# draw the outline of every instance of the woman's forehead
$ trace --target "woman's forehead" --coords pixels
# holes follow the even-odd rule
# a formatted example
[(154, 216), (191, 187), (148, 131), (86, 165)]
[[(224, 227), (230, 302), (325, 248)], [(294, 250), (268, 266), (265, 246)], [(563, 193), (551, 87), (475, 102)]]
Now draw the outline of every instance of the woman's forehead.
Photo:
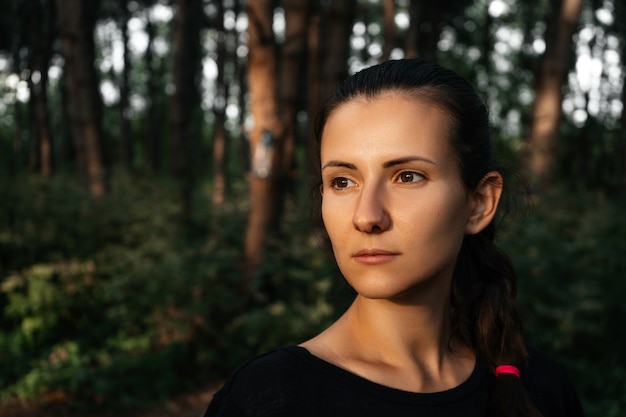
[(369, 158), (396, 159), (412, 155), (433, 160), (447, 159), (452, 151), (449, 139), (450, 117), (438, 107), (424, 101), (397, 95), (385, 95), (374, 98), (361, 98), (350, 101), (337, 108), (329, 117), (322, 135), (321, 152), (322, 160), (339, 157), (344, 158)]

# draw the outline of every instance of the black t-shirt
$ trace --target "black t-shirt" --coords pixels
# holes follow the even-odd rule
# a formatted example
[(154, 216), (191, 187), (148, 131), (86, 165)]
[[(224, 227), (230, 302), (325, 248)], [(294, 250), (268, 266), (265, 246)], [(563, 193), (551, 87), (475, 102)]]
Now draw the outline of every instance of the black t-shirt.
[[(484, 416), (491, 386), (495, 378), (479, 360), (470, 377), (459, 386), (445, 391), (433, 393), (414, 393), (384, 386), (368, 380), (316, 357), (302, 347), (290, 346), (271, 351), (252, 360), (240, 368), (215, 395), (204, 417), (327, 417), (342, 416), (377, 417), (381, 416), (408, 417)], [(536, 351), (532, 351), (528, 367), (522, 369), (522, 382), (538, 408), (545, 417), (583, 417), (581, 405), (563, 367)]]

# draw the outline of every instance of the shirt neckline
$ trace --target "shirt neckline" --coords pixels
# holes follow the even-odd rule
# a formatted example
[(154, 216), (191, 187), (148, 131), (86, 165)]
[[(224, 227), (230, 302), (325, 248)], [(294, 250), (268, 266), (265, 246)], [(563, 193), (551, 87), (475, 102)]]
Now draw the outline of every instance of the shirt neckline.
[(426, 393), (414, 392), (391, 387), (373, 381), (340, 367), (312, 354), (309, 350), (301, 346), (291, 346), (283, 348), (308, 364), (326, 373), (330, 380), (356, 390), (364, 391), (369, 395), (385, 398), (395, 402), (426, 404), (430, 405), (447, 404), (461, 400), (474, 393), (485, 383), (488, 372), (487, 367), (477, 359), (473, 370), (469, 377), (458, 386), (443, 391)]

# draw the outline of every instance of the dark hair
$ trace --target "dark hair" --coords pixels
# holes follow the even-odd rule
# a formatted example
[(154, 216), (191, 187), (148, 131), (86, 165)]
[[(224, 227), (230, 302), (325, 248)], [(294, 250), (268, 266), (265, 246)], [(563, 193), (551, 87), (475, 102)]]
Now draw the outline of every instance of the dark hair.
[[(488, 110), (470, 83), (455, 72), (432, 63), (415, 59), (387, 61), (361, 71), (346, 79), (326, 102), (319, 113), (315, 128), (317, 143), (315, 156), (318, 162), (322, 135), (327, 118), (335, 109), (357, 97), (375, 98), (384, 93), (391, 93), (426, 101), (441, 108), (450, 116), (451, 124), (449, 138), (458, 158), (462, 180), (467, 190), (474, 191), (487, 172), (496, 170), (490, 135)], [(494, 221), (478, 234), (465, 236), (457, 261), (453, 277), (451, 299), (453, 334), (469, 347), (493, 372), (498, 365), (510, 364), (520, 367), (527, 361), (527, 352), (522, 333), (521, 319), (515, 302), (516, 286), (516, 275), (510, 260), (494, 243), (497, 221)], [(502, 374), (494, 380), (488, 416), (540, 416), (518, 378), (509, 374)], [(321, 178), (317, 174), (315, 190), (319, 189)]]

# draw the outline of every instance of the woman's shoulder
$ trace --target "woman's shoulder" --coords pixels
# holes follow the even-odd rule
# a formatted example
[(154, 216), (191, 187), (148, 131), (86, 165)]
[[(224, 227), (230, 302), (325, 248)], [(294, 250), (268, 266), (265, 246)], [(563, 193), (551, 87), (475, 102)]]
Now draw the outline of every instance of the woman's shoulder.
[(280, 384), (289, 379), (290, 375), (300, 373), (305, 365), (303, 358), (303, 349), (297, 346), (283, 346), (285, 347), (276, 348), (251, 359), (239, 367), (229, 378), (224, 385), (223, 390), (228, 391), (236, 389), (246, 390), (256, 388), (267, 387), (270, 382), (273, 384)]
[(252, 410), (259, 412), (266, 408), (265, 412), (257, 415), (276, 415), (277, 411), (283, 409), (287, 400), (292, 401), (291, 393), (299, 391), (294, 386), (294, 381), (299, 381), (298, 375), (303, 373), (306, 366), (303, 349), (296, 346), (286, 346), (271, 350), (252, 359), (241, 366), (230, 376), (222, 387), (215, 395), (204, 417), (215, 416), (245, 416)]
[(271, 370), (271, 374), (275, 375), (278, 373), (292, 370), (295, 365), (302, 364), (302, 349), (298, 346), (285, 346), (276, 348), (257, 356), (243, 364), (235, 373), (232, 377), (238, 377), (242, 375), (248, 378), (258, 376), (267, 376), (267, 372)]
[(562, 363), (534, 347), (528, 347), (529, 358), (526, 366), (521, 369), (521, 380), (527, 391), (542, 413), (547, 416), (565, 416), (578, 417), (584, 415), (580, 401), (568, 371)]

